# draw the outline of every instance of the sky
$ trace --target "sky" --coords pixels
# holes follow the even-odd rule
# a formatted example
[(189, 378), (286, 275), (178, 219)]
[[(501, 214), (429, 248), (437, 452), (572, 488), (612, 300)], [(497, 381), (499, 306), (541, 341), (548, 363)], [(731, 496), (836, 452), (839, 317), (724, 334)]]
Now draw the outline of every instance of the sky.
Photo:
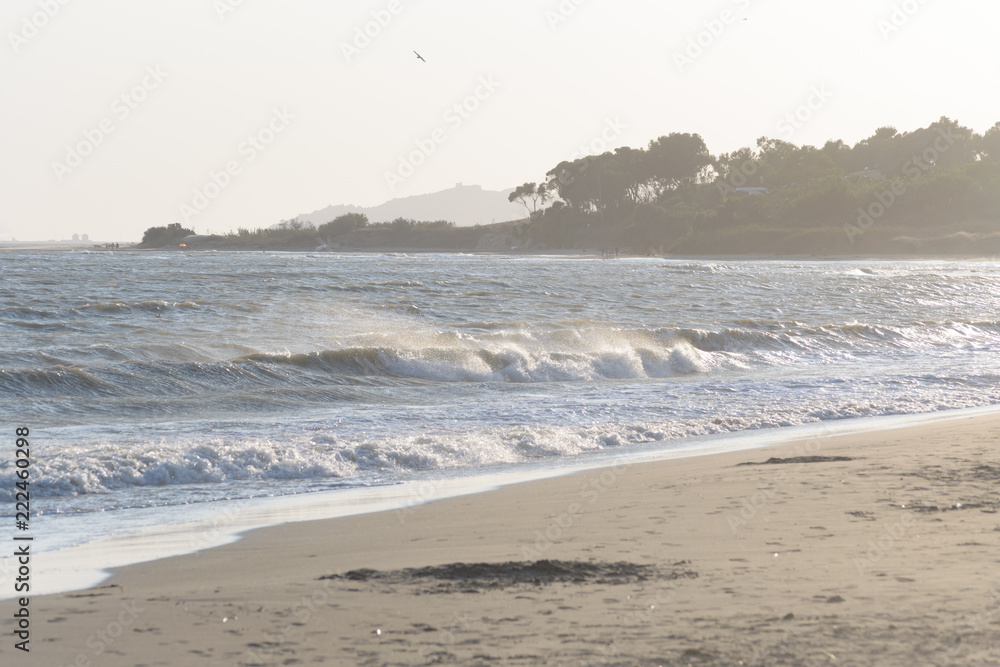
[(713, 155), (753, 145), (762, 135), (815, 146), (837, 137), (853, 144), (886, 124), (907, 132), (947, 116), (981, 133), (1000, 120), (1000, 56), (995, 39), (1000, 3), (977, 0), (728, 0), (689, 2), (670, 0), (292, 0), (4, 0), (0, 23), (0, 240), (64, 240), (76, 232), (96, 241), (136, 242), (146, 228), (178, 222), (202, 234), (261, 227), (333, 204), (378, 205), (386, 200), (447, 189), (460, 182), (498, 190), (541, 179), (560, 161), (626, 146), (641, 147), (670, 132), (700, 133)]

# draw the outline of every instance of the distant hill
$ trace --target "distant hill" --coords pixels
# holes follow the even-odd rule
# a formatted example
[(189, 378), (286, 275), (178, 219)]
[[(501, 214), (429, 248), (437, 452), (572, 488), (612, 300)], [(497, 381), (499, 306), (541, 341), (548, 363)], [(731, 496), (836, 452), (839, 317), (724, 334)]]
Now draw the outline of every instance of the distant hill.
[(372, 223), (390, 221), (400, 217), (421, 221), (448, 220), (459, 226), (483, 225), (526, 218), (526, 211), (521, 205), (509, 203), (508, 198), (513, 189), (498, 191), (485, 190), (479, 185), (464, 185), (460, 183), (453, 188), (439, 192), (394, 199), (375, 207), (367, 208), (350, 205), (335, 205), (297, 216), (298, 220), (318, 226), (346, 213), (365, 213)]

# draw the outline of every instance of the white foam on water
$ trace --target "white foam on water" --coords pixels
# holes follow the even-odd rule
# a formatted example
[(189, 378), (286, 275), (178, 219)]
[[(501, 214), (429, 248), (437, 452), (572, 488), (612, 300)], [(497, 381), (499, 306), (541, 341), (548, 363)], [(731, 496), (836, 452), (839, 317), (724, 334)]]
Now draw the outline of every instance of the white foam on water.
[[(924, 414), (851, 420), (832, 424), (820, 423), (772, 431), (694, 438), (677, 442), (669, 448), (627, 452), (619, 451), (569, 465), (460, 477), (438, 477), (389, 486), (358, 488), (294, 496), (201, 504), (180, 514), (173, 508), (151, 508), (116, 512), (113, 518), (118, 531), (100, 539), (33, 552), (33, 595), (62, 593), (98, 585), (109, 577), (113, 569), (158, 559), (188, 554), (234, 542), (248, 531), (293, 522), (352, 516), (395, 510), (404, 522), (408, 510), (418, 504), (497, 489), (505, 486), (607, 467), (755, 449), (788, 442), (807, 442), (816, 438), (906, 427), (1000, 413), (998, 406)], [(8, 584), (16, 574), (15, 558), (0, 558), (0, 600), (15, 596)]]

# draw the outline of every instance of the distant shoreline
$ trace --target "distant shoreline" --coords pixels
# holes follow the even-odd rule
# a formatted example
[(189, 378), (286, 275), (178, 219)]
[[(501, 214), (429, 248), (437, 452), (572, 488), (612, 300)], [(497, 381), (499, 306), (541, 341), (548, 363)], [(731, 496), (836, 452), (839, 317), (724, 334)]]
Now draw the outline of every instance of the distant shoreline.
[(864, 261), (1000, 261), (997, 255), (961, 253), (901, 253), (813, 254), (803, 253), (781, 254), (777, 253), (713, 254), (681, 254), (673, 253), (649, 255), (624, 253), (617, 258), (603, 258), (599, 250), (535, 249), (490, 250), (439, 248), (385, 247), (363, 248), (349, 247), (314, 250), (291, 248), (248, 248), (228, 247), (224, 245), (186, 249), (170, 248), (147, 249), (131, 244), (115, 250), (80, 246), (52, 246), (29, 244), (15, 246), (0, 244), (0, 252), (20, 251), (69, 252), (83, 251), (116, 253), (129, 252), (162, 252), (181, 253), (226, 252), (288, 254), (454, 254), (488, 256), (558, 257), (565, 259), (630, 259), (643, 258), (682, 261)]

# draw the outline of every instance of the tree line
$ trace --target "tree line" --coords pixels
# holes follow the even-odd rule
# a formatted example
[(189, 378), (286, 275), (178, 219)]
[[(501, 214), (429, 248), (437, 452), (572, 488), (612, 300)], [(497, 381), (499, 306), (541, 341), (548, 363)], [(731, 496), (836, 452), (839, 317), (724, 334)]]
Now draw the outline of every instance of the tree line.
[[(981, 135), (944, 116), (928, 126), (904, 133), (888, 125), (853, 145), (834, 139), (817, 148), (762, 136), (754, 145), (713, 156), (699, 134), (673, 133), (654, 139), (644, 148), (621, 147), (613, 151), (559, 162), (540, 181), (523, 183), (510, 194), (509, 200), (525, 206), (525, 220), (511, 228), (484, 228), (482, 233), (511, 234), (517, 247), (584, 249), (616, 246), (631, 252), (692, 253), (901, 251), (969, 247), (984, 239), (1000, 243), (1000, 121)], [(449, 221), (422, 222), (405, 218), (372, 224), (363, 213), (347, 213), (316, 227), (296, 219), (267, 229), (240, 229), (216, 238), (233, 247), (354, 243), (360, 234), (382, 233), (386, 244), (413, 240), (411, 232), (433, 231), (434, 239), (459, 233)], [(140, 247), (152, 248), (176, 245), (194, 231), (175, 224), (147, 229)], [(936, 238), (945, 240), (938, 247), (920, 243)]]
[(634, 251), (680, 248), (694, 252), (741, 251), (740, 238), (753, 242), (755, 251), (769, 251), (762, 238), (813, 237), (799, 249), (840, 251), (857, 243), (878, 223), (878, 233), (868, 239), (954, 230), (956, 224), (971, 232), (1000, 232), (1000, 122), (981, 135), (944, 116), (926, 127), (905, 133), (886, 125), (852, 146), (841, 140), (831, 140), (819, 148), (761, 136), (754, 146), (713, 156), (700, 135), (675, 133), (652, 140), (646, 148), (625, 148), (559, 163), (539, 182), (524, 183), (511, 193), (510, 200), (524, 205), (530, 223), (524, 233), (551, 246), (581, 247), (623, 244)]
[[(330, 221), (317, 226), (296, 218), (282, 221), (270, 227), (253, 229), (241, 227), (222, 235), (207, 235), (214, 244), (234, 248), (258, 246), (292, 246), (313, 247), (320, 243), (328, 243), (355, 230), (389, 230), (397, 232), (450, 229), (455, 227), (454, 223), (445, 220), (429, 221), (419, 221), (399, 216), (395, 220), (372, 223), (364, 213), (348, 213), (339, 216)], [(195, 231), (184, 227), (179, 223), (172, 223), (166, 226), (151, 227), (146, 230), (140, 243), (139, 248), (159, 248), (179, 246), (186, 237), (196, 235)]]

